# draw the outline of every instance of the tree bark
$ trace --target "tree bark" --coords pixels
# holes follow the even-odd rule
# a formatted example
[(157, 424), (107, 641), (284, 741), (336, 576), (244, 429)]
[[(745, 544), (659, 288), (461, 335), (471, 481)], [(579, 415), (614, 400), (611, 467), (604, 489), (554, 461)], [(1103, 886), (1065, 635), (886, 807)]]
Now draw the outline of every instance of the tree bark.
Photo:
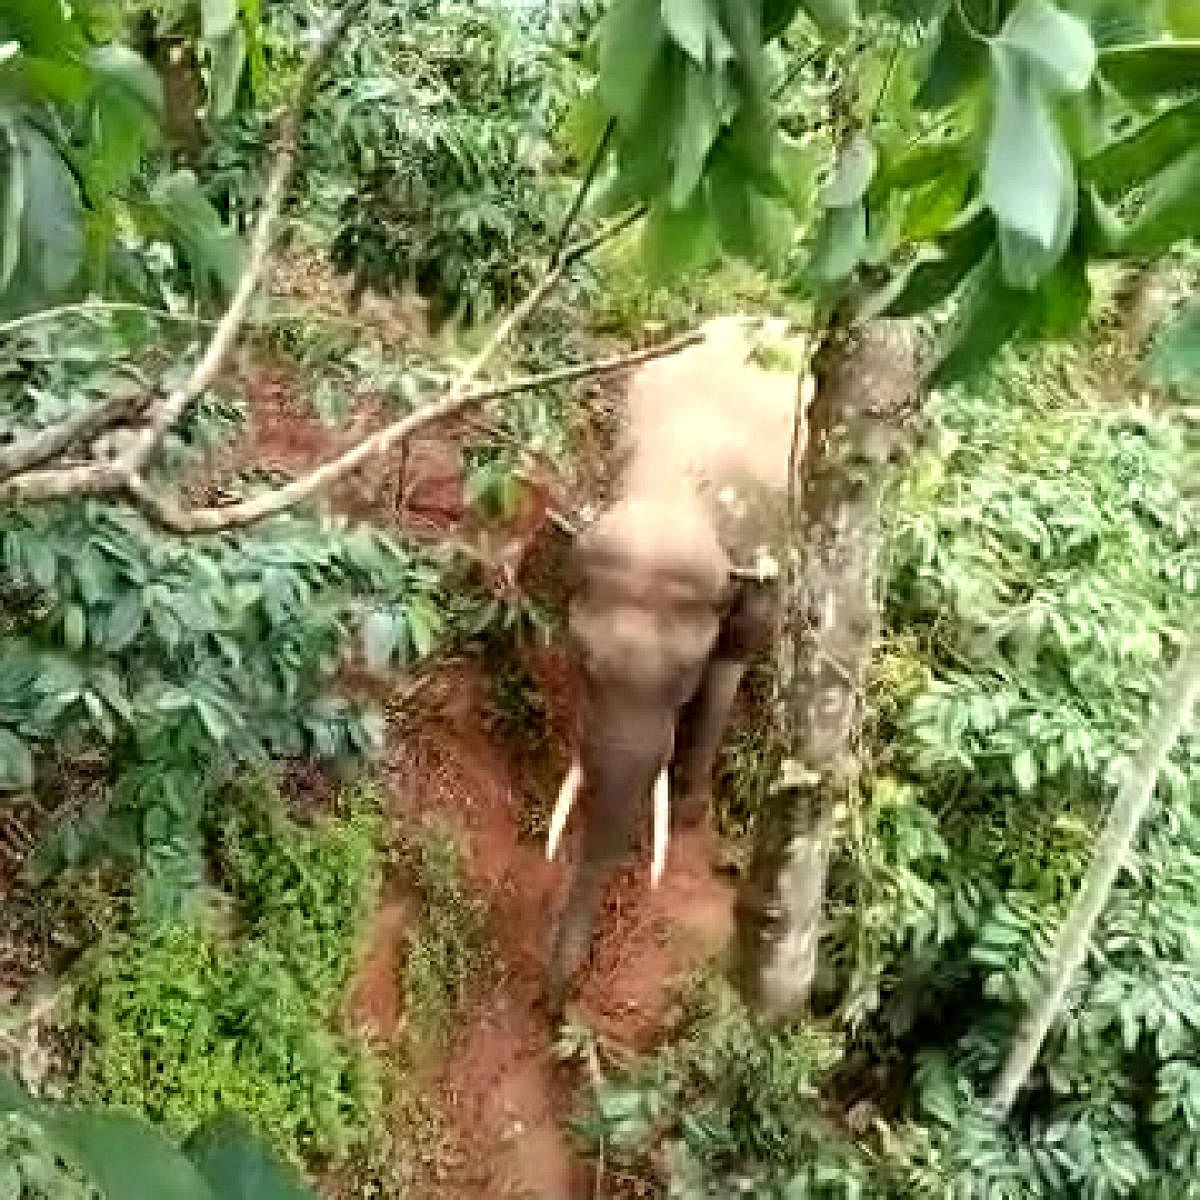
[(1150, 804), (1162, 769), (1183, 729), (1188, 725), (1200, 691), (1200, 640), (1194, 640), (1173, 671), (1161, 693), (1158, 710), (1149, 725), (1139, 751), (1116, 798), (1094, 852), (1093, 861), (1045, 965), (1039, 995), (1026, 1014), (1011, 1045), (1009, 1055), (992, 1094), (992, 1107), (998, 1117), (1005, 1117), (1031, 1073), (1048, 1032), (1062, 1010), (1065, 997), (1082, 964), (1099, 917), (1105, 907), (1122, 864), (1127, 861), (1132, 842)]
[(877, 605), (880, 503), (907, 441), (907, 431), (918, 400), (920, 377), (915, 330), (897, 322), (874, 321), (855, 329), (833, 326), (812, 362), (816, 388), (809, 414), (803, 483), (796, 491), (791, 538), (802, 553), (791, 555), (785, 578), (784, 619), (777, 661), (777, 713), (785, 756), (783, 779), (761, 817), (752, 864), (739, 901), (739, 957), (744, 986), (761, 1012), (770, 1018), (785, 1018), (806, 1005), (816, 972), (827, 868), (839, 804), (846, 802), (856, 774), (855, 743), (861, 709), (863, 682), (878, 622)]

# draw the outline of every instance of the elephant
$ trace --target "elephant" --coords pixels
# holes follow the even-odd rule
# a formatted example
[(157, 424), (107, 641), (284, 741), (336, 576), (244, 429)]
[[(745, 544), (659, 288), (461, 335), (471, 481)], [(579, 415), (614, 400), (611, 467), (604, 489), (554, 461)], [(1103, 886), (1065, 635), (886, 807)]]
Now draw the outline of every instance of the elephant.
[(695, 827), (707, 816), (713, 769), (735, 694), (748, 664), (773, 641), (780, 606), (776, 549), (780, 546), (797, 399), (796, 372), (769, 370), (752, 362), (751, 324), (742, 318), (722, 318), (705, 326), (702, 342), (675, 356), (641, 367), (629, 384), (627, 458), (614, 501), (574, 539), (569, 570), (568, 639), (581, 690), (577, 748), (552, 816), (546, 854), (553, 859), (570, 812), (578, 800), (583, 826), (577, 865), (553, 939), (547, 971), (547, 996), (556, 1008), (590, 953), (593, 915), (607, 882), (627, 851), (635, 820), (650, 799), (653, 823), (652, 887), (664, 870), (670, 824)]

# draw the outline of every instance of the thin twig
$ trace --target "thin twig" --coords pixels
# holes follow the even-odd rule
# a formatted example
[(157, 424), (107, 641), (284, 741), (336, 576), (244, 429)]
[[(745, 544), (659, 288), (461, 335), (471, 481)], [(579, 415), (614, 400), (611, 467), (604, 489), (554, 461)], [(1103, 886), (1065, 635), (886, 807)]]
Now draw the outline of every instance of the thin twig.
[(570, 233), (588, 197), (616, 127), (616, 116), (609, 119), (594, 149), (583, 179), (577, 189), (554, 244), (550, 258), (551, 264), (556, 264), (565, 250)]
[[(427, 426), (448, 420), (468, 408), (503, 397), (572, 380), (615, 373), (678, 352), (702, 340), (703, 334), (695, 331), (659, 345), (597, 361), (565, 367), (539, 375), (524, 377), (513, 381), (474, 388), (468, 386), (486, 359), (482, 350), (443, 398), (416, 410), (356, 444), (346, 452), (287, 485), (232, 505), (182, 510), (171, 500), (160, 496), (139, 476), (130, 481), (128, 490), (141, 507), (158, 523), (179, 533), (210, 533), (247, 525), (278, 514), (316, 496), (372, 458), (385, 452)], [(493, 352), (504, 329), (498, 329), (488, 344)], [(504, 323), (508, 330), (516, 326), (510, 319)]]
[(272, 247), (276, 224), (297, 159), (301, 126), (310, 98), (336, 45), (341, 39), (354, 13), (361, 7), (362, 0), (349, 0), (322, 34), (312, 52), (292, 104), (282, 122), (278, 139), (278, 152), (268, 178), (261, 211), (253, 233), (248, 260), (229, 306), (220, 320), (207, 349), (185, 383), (165, 398), (155, 411), (152, 420), (121, 459), (118, 467), (128, 481), (141, 471), (151, 453), (184, 412), (212, 383), (234, 342), (263, 273)]
[(0, 339), (20, 333), (44, 323), (51, 323), (64, 317), (75, 316), (91, 317), (111, 313), (138, 314), (160, 320), (200, 326), (216, 324), (215, 322), (191, 313), (180, 313), (131, 302), (89, 300), (46, 308), (0, 324)]

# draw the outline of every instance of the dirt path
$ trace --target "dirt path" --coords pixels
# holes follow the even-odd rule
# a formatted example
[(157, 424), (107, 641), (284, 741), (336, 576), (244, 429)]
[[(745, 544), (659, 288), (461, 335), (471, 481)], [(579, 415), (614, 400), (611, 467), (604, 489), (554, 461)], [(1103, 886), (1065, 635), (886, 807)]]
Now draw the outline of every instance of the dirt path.
[[(580, 1079), (577, 1068), (560, 1063), (553, 1052), (556, 1033), (541, 1004), (541, 978), (550, 917), (562, 899), (565, 869), (545, 862), (542, 845), (521, 835), (526, 798), (519, 789), (523, 766), (486, 732), (484, 679), (476, 663), (446, 666), (424, 692), (420, 722), (393, 729), (384, 770), (393, 811), (402, 821), (438, 821), (456, 830), (465, 851), (468, 880), (488, 906), (495, 958), (487, 982), (459, 1017), (452, 1043), (429, 1088), (447, 1127), (438, 1177), (422, 1192), (433, 1200), (572, 1200), (593, 1194), (593, 1171), (572, 1144), (563, 1124), (575, 1112)], [(694, 837), (676, 843), (664, 887), (652, 896), (647, 887), (644, 850), (611, 888), (591, 970), (572, 1016), (633, 1050), (648, 1047), (668, 1015), (673, 982), (723, 946), (731, 930), (732, 894), (709, 870), (703, 839)], [(397, 980), (407, 912), (402, 900), (392, 896), (377, 913), (374, 940), (354, 1005), (384, 1035), (401, 1017)], [(540, 664), (556, 728), (569, 720), (560, 660), (548, 655)]]

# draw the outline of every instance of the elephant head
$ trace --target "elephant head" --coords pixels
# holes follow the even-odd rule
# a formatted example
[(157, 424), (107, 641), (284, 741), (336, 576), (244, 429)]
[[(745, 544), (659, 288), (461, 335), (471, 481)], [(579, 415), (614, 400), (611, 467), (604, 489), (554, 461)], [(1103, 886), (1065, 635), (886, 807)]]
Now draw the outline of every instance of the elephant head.
[(656, 882), (666, 855), (670, 771), (693, 811), (703, 810), (713, 758), (744, 663), (744, 652), (729, 641), (740, 615), (745, 624), (745, 591), (731, 581), (731, 564), (695, 491), (682, 488), (616, 504), (580, 536), (575, 548), (569, 632), (582, 684), (578, 755), (564, 783), (551, 825), (548, 853), (552, 858), (570, 809), (577, 799), (583, 820), (582, 846), (572, 885), (551, 952), (547, 989), (553, 1003), (560, 1003), (565, 984), (585, 961), (590, 946), (592, 917), (605, 884), (628, 847), (634, 823), (653, 804), (654, 847), (650, 882)]

